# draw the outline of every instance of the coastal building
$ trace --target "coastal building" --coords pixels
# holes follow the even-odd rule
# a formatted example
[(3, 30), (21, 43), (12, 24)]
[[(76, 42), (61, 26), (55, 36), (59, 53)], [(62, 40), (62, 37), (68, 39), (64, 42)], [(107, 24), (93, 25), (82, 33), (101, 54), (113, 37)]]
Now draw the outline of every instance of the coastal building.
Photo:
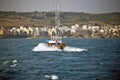
[(87, 25), (82, 25), (82, 29), (85, 30), (87, 29)]
[(39, 28), (37, 26), (34, 30), (34, 37), (39, 36)]
[(47, 28), (39, 28), (39, 36), (44, 37), (48, 37), (48, 32)]
[(76, 29), (79, 28), (79, 25), (77, 24), (71, 26), (72, 29)]
[(4, 28), (2, 27), (0, 27), (0, 36), (3, 36), (4, 34)]
[(17, 33), (17, 30), (14, 26), (11, 30), (10, 28), (10, 32), (14, 35), (18, 34)]
[(28, 31), (29, 29), (29, 35), (33, 35), (33, 31), (34, 31), (32, 27), (29, 26)]
[(92, 31), (95, 31), (100, 29), (99, 26), (92, 26)]

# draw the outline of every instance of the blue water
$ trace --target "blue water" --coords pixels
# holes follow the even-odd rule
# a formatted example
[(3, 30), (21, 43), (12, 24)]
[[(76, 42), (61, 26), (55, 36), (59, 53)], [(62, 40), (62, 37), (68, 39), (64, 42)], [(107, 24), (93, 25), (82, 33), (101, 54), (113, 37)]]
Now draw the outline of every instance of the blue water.
[[(86, 49), (86, 51), (77, 52), (57, 51), (45, 51), (35, 52), (31, 50), (40, 43), (44, 42), (47, 39), (0, 39), (0, 80), (50, 80), (50, 79), (45, 77), (45, 75), (54, 75), (58, 76), (58, 80), (120, 80), (120, 38), (100, 39), (82, 39), (76, 38), (78, 39), (73, 39), (69, 38), (71, 39), (63, 39), (63, 42), (69, 46), (75, 47), (77, 48)], [(17, 66), (11, 67), (9, 66), (12, 65), (12, 60), (17, 60)]]

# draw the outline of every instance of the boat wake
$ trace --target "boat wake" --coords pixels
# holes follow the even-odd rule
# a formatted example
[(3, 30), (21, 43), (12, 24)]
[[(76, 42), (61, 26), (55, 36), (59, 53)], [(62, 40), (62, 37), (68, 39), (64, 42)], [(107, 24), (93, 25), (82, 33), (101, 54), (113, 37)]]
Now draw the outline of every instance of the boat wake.
[(46, 43), (39, 43), (35, 48), (34, 47), (32, 51), (37, 51), (35, 52), (44, 51), (61, 51), (74, 52), (79, 52), (86, 51), (88, 50), (84, 49), (73, 47), (67, 46), (62, 50), (61, 50), (54, 46), (52, 47), (48, 47)]

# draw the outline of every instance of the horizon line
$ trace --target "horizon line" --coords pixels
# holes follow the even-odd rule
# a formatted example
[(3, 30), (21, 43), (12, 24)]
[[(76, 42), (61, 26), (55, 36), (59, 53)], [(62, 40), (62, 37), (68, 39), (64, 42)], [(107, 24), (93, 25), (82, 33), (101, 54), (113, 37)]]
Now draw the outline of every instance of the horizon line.
[[(80, 11), (82, 12), (78, 11), (59, 11), (62, 12), (69, 12), (82, 13), (95, 14), (101, 14), (114, 13), (120, 13), (120, 11), (107, 12), (100, 12), (96, 13), (86, 12)], [(23, 13), (27, 12), (25, 13), (29, 12), (27, 13), (32, 12), (56, 12), (54, 11), (36, 11), (38, 10), (32, 11), (21, 11), (9, 10), (11, 11), (5, 10), (0, 10), (0, 12), (18, 12)]]

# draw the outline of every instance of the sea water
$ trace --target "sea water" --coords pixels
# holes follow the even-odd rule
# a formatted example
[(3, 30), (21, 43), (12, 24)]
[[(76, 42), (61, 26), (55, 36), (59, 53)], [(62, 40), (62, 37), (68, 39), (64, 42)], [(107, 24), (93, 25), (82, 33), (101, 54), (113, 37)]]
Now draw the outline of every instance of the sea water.
[(73, 38), (69, 38), (63, 39), (63, 41), (67, 46), (64, 51), (59, 50), (56, 48), (48, 48), (45, 44), (46, 39), (39, 39), (41, 38), (35, 39), (24, 39), (26, 38), (20, 39), (15, 38), (13, 39), (0, 39), (0, 79), (13, 80), (48, 80), (52, 79), (63, 80), (118, 80), (120, 79), (119, 74), (120, 76), (120, 38), (97, 39), (87, 39)]

